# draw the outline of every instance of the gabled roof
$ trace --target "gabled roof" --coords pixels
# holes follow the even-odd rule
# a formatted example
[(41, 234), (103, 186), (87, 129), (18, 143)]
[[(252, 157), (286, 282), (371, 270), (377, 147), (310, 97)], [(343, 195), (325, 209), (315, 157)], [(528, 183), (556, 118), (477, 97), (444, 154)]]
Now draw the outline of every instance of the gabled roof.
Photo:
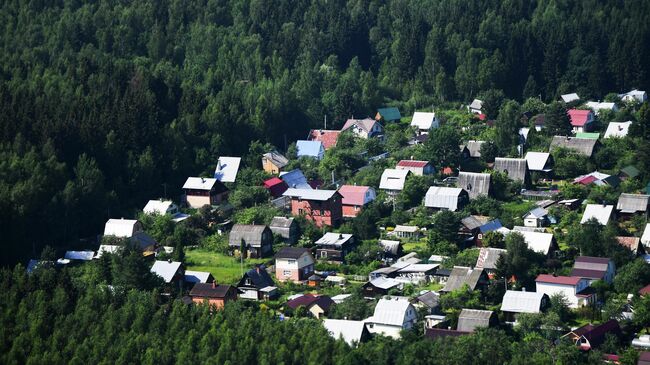
[(182, 188), (184, 189), (201, 190), (211, 191), (216, 185), (221, 185), (217, 187), (221, 192), (227, 190), (223, 184), (214, 178), (192, 177), (188, 177), (188, 178)]
[(628, 135), (629, 129), (632, 123), (630, 120), (626, 122), (610, 122), (604, 135), (604, 138), (623, 138)]
[(575, 261), (571, 275), (572, 276), (582, 277), (592, 279), (603, 279), (607, 271), (610, 259), (606, 258), (585, 256), (580, 256), (575, 259)]
[(289, 218), (285, 217), (276, 216), (275, 218), (274, 216), (269, 226), (271, 228), (290, 228), (291, 226), (294, 222), (294, 218), (292, 217)]
[(590, 157), (592, 156), (594, 149), (599, 140), (587, 138), (578, 138), (562, 136), (554, 136), (551, 142), (550, 147), (551, 152), (556, 148), (565, 148), (576, 151), (578, 153)]
[(288, 189), (288, 185), (281, 179), (277, 177), (273, 177), (268, 179), (263, 182), (264, 187), (268, 190), (272, 197), (276, 197), (281, 195)]
[(160, 199), (158, 200), (149, 200), (143, 209), (143, 212), (147, 214), (154, 214), (165, 215), (167, 212), (174, 204), (171, 200), (164, 200)]
[(478, 110), (482, 109), (483, 101), (478, 99), (474, 99), (470, 105), (468, 106), (472, 109), (476, 109)]
[(339, 135), (342, 132), (338, 130), (332, 130), (312, 129), (309, 133), (308, 140), (313, 141), (320, 141), (323, 145), (326, 150), (336, 146)]
[(546, 294), (538, 292), (531, 292), (507, 290), (502, 300), (501, 311), (505, 312), (522, 313), (538, 313), (541, 311), (542, 301)]
[(399, 253), (399, 249), (401, 245), (401, 241), (393, 240), (386, 240), (380, 239), (379, 241), (378, 239), (378, 244), (384, 252), (396, 255)]
[(400, 160), (396, 166), (403, 167), (408, 167), (423, 168), (431, 163), (428, 162), (430, 161), (409, 160)]
[(595, 348), (601, 345), (605, 340), (605, 335), (610, 334), (615, 336), (620, 334), (620, 327), (617, 321), (612, 319), (604, 323), (595, 326), (591, 324), (587, 324), (579, 328), (572, 331), (565, 336), (573, 334), (576, 337), (583, 337), (588, 340), (590, 348)]
[(572, 126), (579, 127), (581, 127), (585, 125), (589, 120), (590, 115), (594, 113), (590, 110), (586, 110), (572, 109), (567, 112)]
[(387, 290), (402, 285), (402, 283), (392, 278), (388, 278), (380, 276), (372, 280), (371, 280), (366, 284), (364, 285), (369, 285), (377, 288)]
[(463, 189), (459, 188), (443, 187), (431, 186), (428, 190), (425, 196), (424, 202), (426, 207), (433, 208), (443, 208), (448, 209), (455, 212), (458, 208), (458, 201), (459, 197), (463, 194)]
[(619, 97), (624, 100), (631, 98), (633, 98), (640, 102), (646, 101), (644, 100), (648, 98), (647, 97), (646, 92), (641, 90), (634, 89), (626, 93), (618, 94)]
[(495, 312), (492, 311), (484, 310), (466, 309), (462, 309), (460, 314), (458, 318), (458, 323), (457, 330), (467, 332), (474, 332), (478, 328), (485, 328), (489, 327), (491, 319)]
[(91, 261), (95, 255), (95, 251), (66, 251), (65, 255), (64, 256), (65, 259), (74, 260), (87, 261)]
[(557, 276), (546, 274), (539, 274), (535, 281), (539, 283), (544, 283), (560, 285), (573, 286), (575, 287), (583, 278), (579, 277), (571, 276)]
[(326, 311), (333, 305), (335, 304), (333, 300), (328, 296), (324, 295), (305, 294), (303, 295), (288, 301), (286, 304), (289, 308), (295, 309), (301, 306), (307, 307), (308, 308), (314, 305), (317, 305)]
[(391, 121), (400, 120), (401, 118), (401, 114), (398, 109), (399, 108), (393, 107), (387, 107), (383, 108), (379, 108), (377, 111), (383, 120), (387, 121)]
[(631, 178), (635, 178), (635, 177), (639, 176), (640, 172), (635, 166), (631, 165), (625, 167), (620, 170), (623, 174)]
[(297, 157), (305, 156), (310, 157), (321, 158), (324, 151), (324, 147), (321, 141), (317, 141), (298, 140), (296, 143), (297, 153)]
[(379, 188), (387, 190), (403, 190), (406, 178), (410, 172), (409, 170), (385, 169), (382, 174)]
[(536, 252), (546, 255), (548, 254), (553, 242), (553, 234), (551, 233), (536, 232), (524, 231), (518, 231), (524, 238), (528, 246), (528, 248)]
[(105, 253), (117, 253), (121, 248), (122, 250), (123, 246), (117, 245), (100, 245), (98, 250), (95, 256), (95, 258), (99, 258)]
[(524, 219), (527, 218), (542, 218), (548, 215), (548, 211), (546, 209), (539, 207), (537, 207), (526, 213), (523, 217)]
[(613, 102), (600, 102), (588, 101), (585, 105), (589, 108), (591, 109), (598, 114), (599, 110), (607, 110), (614, 111), (618, 108), (616, 108), (616, 104)]
[(525, 156), (529, 170), (532, 171), (549, 171), (551, 170), (546, 168), (550, 157), (550, 153), (542, 152), (527, 152)]
[(186, 270), (184, 274), (185, 275), (184, 279), (186, 282), (193, 283), (206, 283), (210, 280), (211, 274), (210, 272), (196, 271), (194, 271)]
[(430, 308), (434, 308), (438, 307), (440, 295), (437, 293), (433, 291), (429, 291), (421, 295), (416, 298), (418, 302), (419, 302)]
[(484, 272), (482, 268), (478, 268), (472, 269), (468, 267), (454, 266), (450, 274), (445, 286), (441, 291), (446, 292), (450, 292), (457, 289), (461, 288), (465, 284), (469, 285), (470, 290), (474, 290)]
[(276, 151), (272, 151), (264, 154), (262, 156), (271, 162), (277, 167), (281, 169), (282, 168), (286, 166), (289, 162), (289, 160), (283, 155)]
[(235, 182), (241, 161), (241, 157), (230, 157), (220, 156), (217, 162), (217, 165), (215, 169), (214, 178), (222, 182)]
[(414, 309), (408, 300), (397, 298), (392, 298), (390, 299), (380, 299), (376, 305), (372, 319), (372, 323), (396, 326), (403, 326), (408, 308), (414, 310)]
[(300, 258), (303, 254), (311, 254), (311, 250), (307, 248), (297, 247), (283, 247), (276, 253), (275, 258), (278, 259), (296, 259)]
[(364, 131), (369, 133), (378, 121), (375, 120), (370, 118), (366, 118), (364, 119), (348, 119), (341, 130), (342, 131), (344, 131), (356, 125), (358, 128), (364, 130)]
[(629, 213), (646, 212), (650, 203), (650, 195), (636, 194), (632, 194), (622, 193), (619, 197), (616, 209), (624, 213)]
[(203, 283), (199, 282), (201, 283), (196, 283), (190, 292), (189, 295), (193, 297), (210, 298), (225, 298), (234, 291), (233, 287), (229, 285), (219, 285), (212, 283)]
[(415, 127), (421, 130), (428, 130), (436, 126), (435, 124), (436, 117), (434, 112), (415, 112), (412, 119), (410, 126)]
[(337, 339), (341, 338), (351, 346), (356, 343), (358, 343), (362, 340), (364, 331), (366, 331), (365, 324), (363, 321), (344, 320), (336, 319), (323, 319), (323, 325), (333, 338)]
[(501, 228), (503, 228), (502, 224), (499, 219), (496, 219), (489, 221), (479, 227), (479, 231), (482, 233), (485, 233), (493, 231), (497, 231)]
[(562, 100), (566, 103), (568, 103), (574, 101), (581, 99), (580, 98), (577, 93), (572, 93), (568, 94), (565, 94), (561, 95)]
[(308, 183), (306, 178), (303, 173), (300, 169), (295, 169), (288, 172), (283, 172), (279, 174), (279, 178), (283, 180), (290, 188), (307, 189), (313, 189)]
[(294, 198), (298, 198), (304, 200), (326, 201), (333, 198), (337, 194), (337, 190), (322, 190), (308, 189), (304, 189), (288, 188), (282, 195)]
[(467, 150), (468, 149), (470, 157), (475, 158), (480, 158), (481, 156), (481, 148), (485, 141), (469, 140), (466, 145)]
[(342, 246), (353, 238), (352, 234), (339, 233), (331, 232), (327, 232), (319, 239), (314, 243), (317, 245), (340, 246)]
[(241, 245), (241, 241), (244, 240), (246, 244), (252, 247), (261, 247), (263, 234), (265, 230), (268, 230), (268, 227), (264, 225), (251, 225), (235, 224), (232, 228), (229, 234), (229, 246), (238, 247)]
[(250, 279), (251, 285), (258, 289), (275, 286), (273, 280), (266, 270), (265, 265), (259, 265), (247, 271), (244, 275), (240, 281), (237, 286), (240, 287), (246, 286), (245, 281), (246, 278)]
[(525, 181), (527, 174), (527, 159), (496, 157), (494, 164), (494, 170), (505, 172), (510, 179), (516, 181)]
[(628, 249), (634, 253), (637, 253), (639, 248), (640, 241), (641, 241), (639, 237), (631, 237), (617, 236), (616, 239), (619, 244), (624, 247)]
[(461, 188), (468, 192), (470, 199), (473, 199), (481, 195), (488, 195), (490, 187), (490, 181), (491, 177), (490, 174), (484, 173), (460, 172), (457, 181), (457, 185)]
[(134, 231), (134, 227), (139, 223), (138, 220), (120, 219), (110, 219), (105, 223), (104, 235), (107, 236), (125, 237), (126, 238), (131, 237)]
[(342, 204), (347, 205), (351, 205), (362, 206), (367, 204), (374, 200), (376, 196), (373, 188), (366, 186), (342, 185), (338, 191), (342, 198)]
[(181, 267), (181, 262), (167, 261), (155, 261), (154, 265), (152, 266), (150, 271), (155, 274), (162, 277), (165, 283), (170, 283), (178, 272)]
[(461, 224), (471, 231), (479, 228), (484, 225), (490, 221), (490, 217), (485, 216), (471, 215), (467, 217), (466, 217), (461, 220)]
[(591, 218), (595, 218), (601, 225), (607, 225), (614, 209), (614, 205), (592, 204), (587, 204), (580, 223), (583, 224), (590, 220)]
[(479, 253), (475, 267), (478, 268), (489, 269), (491, 270), (496, 269), (496, 265), (499, 257), (504, 254), (508, 251), (504, 249), (481, 247)]

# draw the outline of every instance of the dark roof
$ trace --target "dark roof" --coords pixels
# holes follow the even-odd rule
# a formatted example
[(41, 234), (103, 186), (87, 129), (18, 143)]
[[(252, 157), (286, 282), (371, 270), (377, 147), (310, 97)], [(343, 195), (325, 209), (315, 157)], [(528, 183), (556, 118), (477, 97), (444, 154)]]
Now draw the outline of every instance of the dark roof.
[(445, 286), (441, 291), (450, 292), (457, 289), (461, 288), (465, 284), (469, 285), (470, 290), (475, 290), (480, 280), (485, 274), (483, 268), (478, 268), (472, 269), (468, 267), (455, 266), (452, 270), (448, 280)]
[(417, 300), (426, 306), (430, 308), (434, 308), (438, 306), (439, 304), (439, 294), (436, 293), (432, 291), (430, 291), (426, 293), (417, 297)]
[(260, 247), (262, 243), (262, 237), (265, 230), (269, 230), (270, 231), (268, 227), (264, 225), (247, 225), (235, 224), (232, 228), (229, 237), (229, 245), (239, 247), (243, 238), (247, 246), (248, 245), (254, 247)]
[(619, 324), (616, 320), (612, 319), (597, 326), (592, 325), (588, 324), (573, 331), (572, 332), (578, 336), (584, 336), (589, 342), (591, 348), (595, 348), (602, 344), (605, 339), (605, 335), (608, 333), (614, 335), (620, 334), (620, 328)]
[(292, 224), (293, 225), (294, 221), (293, 217), (289, 218), (278, 216), (274, 217), (271, 222), (270, 227), (271, 228), (290, 228)]
[(490, 326), (494, 312), (485, 310), (466, 309), (462, 309), (458, 319), (458, 324), (457, 328), (459, 331), (474, 332), (478, 328), (485, 328)]
[(639, 176), (640, 172), (635, 166), (631, 165), (630, 165), (621, 169), (620, 171), (627, 176), (633, 178)]
[(599, 257), (587, 256), (580, 256), (575, 259), (576, 262), (580, 262), (596, 264), (603, 264), (607, 265), (610, 261), (610, 259), (608, 258)]
[(190, 296), (194, 297), (211, 298), (225, 298), (229, 296), (233, 291), (233, 287), (229, 285), (218, 285), (211, 283), (196, 283), (190, 292)]
[(397, 107), (386, 107), (384, 108), (379, 108), (377, 111), (385, 121), (392, 121), (401, 119), (401, 115)]
[(278, 251), (275, 256), (277, 258), (281, 258), (296, 259), (300, 258), (303, 254), (308, 253), (311, 251), (307, 248), (297, 247), (284, 247)]
[(237, 286), (240, 287), (245, 286), (245, 279), (248, 278), (251, 280), (251, 284), (258, 289), (261, 289), (268, 286), (274, 286), (274, 282), (266, 270), (265, 265), (259, 265), (254, 268), (246, 272), (240, 281)]
[(605, 272), (599, 270), (579, 269), (573, 269), (570, 275), (576, 277), (586, 278), (591, 279), (601, 279), (605, 276)]
[(287, 306), (293, 309), (295, 309), (301, 306), (310, 307), (314, 305), (317, 305), (326, 311), (335, 303), (330, 297), (326, 295), (322, 295), (318, 296), (311, 294), (306, 294), (294, 299), (287, 302)]
[(528, 173), (527, 160), (518, 158), (510, 158), (496, 157), (494, 164), (494, 170), (506, 173), (509, 179), (517, 181), (525, 181)]
[(573, 150), (579, 153), (590, 158), (598, 141), (597, 139), (581, 138), (570, 137), (560, 136), (554, 136), (551, 142), (550, 151), (552, 152), (554, 148), (565, 148)]
[(491, 177), (490, 174), (485, 173), (481, 173), (465, 172), (463, 171), (459, 173), (457, 181), (457, 186), (467, 191), (471, 200), (481, 195), (488, 195), (490, 187), (490, 181)]
[(432, 339), (436, 339), (438, 338), (452, 336), (450, 337), (455, 337), (472, 334), (470, 332), (460, 331), (447, 329), (437, 328), (427, 328), (425, 332), (425, 337)]

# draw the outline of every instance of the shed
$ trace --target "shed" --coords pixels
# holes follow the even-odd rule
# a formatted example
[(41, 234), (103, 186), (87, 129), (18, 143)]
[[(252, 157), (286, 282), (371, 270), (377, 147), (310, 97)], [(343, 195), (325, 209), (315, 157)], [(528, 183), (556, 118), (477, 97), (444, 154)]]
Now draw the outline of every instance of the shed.
[(406, 179), (410, 171), (406, 170), (390, 169), (385, 169), (381, 177), (380, 184), (379, 188), (384, 190), (399, 191), (403, 190)]
[(410, 126), (414, 127), (420, 131), (425, 132), (429, 131), (431, 129), (439, 127), (439, 121), (434, 112), (415, 112), (412, 119)]
[(458, 177), (457, 184), (458, 186), (468, 192), (470, 199), (474, 199), (481, 195), (488, 195), (490, 188), (490, 181), (491, 177), (490, 174), (484, 173), (460, 172)]
[(363, 321), (359, 321), (335, 319), (323, 319), (323, 325), (329, 333), (334, 339), (342, 339), (349, 345), (354, 347), (369, 337), (369, 333)]
[(486, 310), (462, 309), (458, 319), (457, 331), (472, 332), (479, 328), (486, 328), (490, 327), (494, 325), (498, 322), (495, 312)]
[(229, 245), (231, 249), (239, 249), (242, 244), (243, 243), (247, 250), (249, 256), (260, 257), (264, 257), (271, 253), (272, 237), (272, 233), (268, 226), (262, 225), (249, 225), (235, 224), (232, 228), (229, 235)]
[(478, 268), (482, 268), (486, 270), (495, 270), (497, 266), (497, 262), (499, 258), (508, 251), (504, 249), (485, 247), (481, 247), (479, 253), (475, 267)]
[(480, 158), (481, 156), (481, 148), (485, 141), (471, 140), (469, 140), (465, 146), (468, 152), (468, 157), (475, 158)]
[(494, 164), (494, 170), (506, 173), (509, 179), (516, 181), (520, 181), (526, 183), (530, 180), (526, 159), (514, 158), (510, 158), (496, 157)]
[(583, 224), (590, 220), (590, 219), (594, 218), (602, 225), (607, 225), (613, 213), (614, 209), (614, 205), (596, 204), (587, 204), (580, 223)]
[(425, 196), (424, 203), (425, 207), (429, 208), (440, 209), (455, 211), (462, 208), (469, 200), (469, 196), (466, 191), (460, 188), (443, 187), (431, 186), (428, 190)]
[(283, 240), (289, 244), (294, 244), (298, 239), (299, 232), (299, 228), (297, 223), (293, 217), (289, 218), (277, 216), (272, 218), (272, 220), (269, 226), (270, 230), (275, 234), (283, 238)]
[(154, 274), (158, 275), (163, 279), (165, 283), (171, 283), (174, 279), (178, 279), (182, 272), (181, 265), (183, 264), (180, 262), (176, 262), (169, 260), (171, 261), (155, 261), (154, 265), (152, 266), (150, 271)]
[(647, 213), (649, 202), (650, 204), (650, 195), (640, 194), (632, 194), (622, 193), (619, 197), (617, 205), (616, 210), (624, 214)]
[(564, 148), (572, 150), (587, 157), (591, 157), (599, 141), (595, 139), (583, 138), (578, 138), (563, 136), (554, 136), (551, 142), (550, 147), (551, 152), (555, 149), (560, 148)]
[(398, 121), (401, 119), (401, 114), (398, 108), (396, 107), (385, 107), (383, 108), (379, 108), (375, 117), (375, 120), (383, 120), (387, 122)]
[(516, 291), (508, 289), (503, 297), (501, 308), (501, 312), (522, 313), (539, 313), (543, 311), (549, 303), (549, 298), (546, 294), (538, 292)]

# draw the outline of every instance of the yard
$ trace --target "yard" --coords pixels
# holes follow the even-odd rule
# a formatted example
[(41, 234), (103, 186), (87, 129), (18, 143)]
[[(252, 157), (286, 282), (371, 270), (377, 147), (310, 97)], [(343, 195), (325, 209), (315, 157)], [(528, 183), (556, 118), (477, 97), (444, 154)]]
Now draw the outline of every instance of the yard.
[[(194, 249), (186, 251), (186, 269), (189, 270), (210, 272), (214, 277), (218, 283), (229, 284), (236, 284), (242, 275), (241, 261), (237, 258), (218, 253), (200, 249)], [(245, 259), (243, 263), (243, 270), (246, 271), (251, 268), (256, 264), (265, 263), (270, 259)]]
[(421, 250), (423, 250), (427, 248), (427, 243), (425, 239), (418, 241), (410, 241), (403, 244), (403, 248), (404, 252), (411, 252)]

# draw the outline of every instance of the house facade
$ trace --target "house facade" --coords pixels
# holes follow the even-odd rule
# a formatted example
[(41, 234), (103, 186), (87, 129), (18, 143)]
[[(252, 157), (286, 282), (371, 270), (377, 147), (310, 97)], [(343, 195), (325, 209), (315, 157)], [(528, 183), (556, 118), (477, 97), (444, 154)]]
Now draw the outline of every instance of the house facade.
[(372, 187), (364, 186), (342, 185), (338, 191), (342, 198), (342, 211), (343, 217), (352, 218), (358, 215), (366, 205), (375, 200), (376, 196), (376, 192)]
[(379, 188), (387, 193), (389, 199), (393, 199), (403, 190), (405, 182), (410, 172), (409, 170), (385, 169), (381, 177), (380, 184)]
[(265, 172), (270, 174), (275, 175), (279, 174), (282, 169), (289, 163), (288, 159), (277, 151), (272, 151), (262, 155), (262, 166)]
[(236, 300), (237, 296), (236, 288), (229, 285), (218, 285), (213, 282), (211, 283), (196, 283), (190, 292), (189, 295), (194, 303), (198, 304), (202, 304), (206, 303), (216, 309), (220, 309), (224, 307), (227, 302)]
[(328, 232), (315, 242), (316, 248), (316, 257), (321, 259), (337, 261), (344, 261), (345, 255), (353, 250), (356, 244), (356, 238), (351, 234)]
[(183, 189), (185, 193), (185, 201), (189, 207), (197, 209), (202, 207), (205, 205), (217, 205), (227, 200), (228, 194), (228, 189), (223, 183), (213, 178), (189, 177), (183, 186)]
[(292, 281), (296, 283), (300, 283), (310, 277), (314, 272), (314, 265), (315, 261), (309, 249), (296, 247), (284, 247), (275, 255), (275, 275), (277, 280), (282, 281)]
[(419, 176), (430, 175), (435, 173), (435, 169), (431, 163), (427, 161), (409, 160), (400, 160), (396, 166), (396, 170), (407, 170), (415, 175)]
[(271, 230), (266, 225), (245, 225), (237, 224), (232, 227), (229, 236), (229, 249), (234, 252), (239, 252), (243, 244), (245, 252), (243, 253), (245, 257), (256, 258), (266, 257), (270, 255), (272, 251), (272, 247), (273, 239)]
[(342, 204), (342, 196), (336, 190), (326, 190), (298, 189), (290, 188), (282, 195), (291, 198), (291, 211), (293, 215), (298, 216), (303, 215), (306, 219), (315, 223), (317, 227), (329, 226), (336, 227), (340, 225), (343, 217)]
[(572, 109), (567, 112), (569, 117), (572, 128), (573, 133), (591, 132), (593, 129), (593, 125), (595, 120), (593, 111), (587, 110)]
[(584, 278), (571, 276), (556, 276), (545, 274), (541, 274), (536, 279), (536, 292), (545, 294), (551, 297), (556, 294), (562, 294), (568, 301), (570, 308), (578, 308), (593, 303), (595, 299), (595, 295), (589, 288), (589, 280)]
[(299, 237), (300, 231), (298, 223), (296, 222), (294, 218), (278, 217), (274, 217), (270, 223), (269, 227), (273, 234), (280, 236), (286, 244), (292, 245), (296, 243)]
[(375, 308), (373, 316), (368, 318), (364, 321), (370, 333), (376, 333), (391, 337), (396, 339), (400, 338), (400, 332), (404, 329), (412, 329), (417, 319), (417, 314), (415, 308), (407, 299), (395, 297), (388, 299), (384, 298), (379, 300)]

